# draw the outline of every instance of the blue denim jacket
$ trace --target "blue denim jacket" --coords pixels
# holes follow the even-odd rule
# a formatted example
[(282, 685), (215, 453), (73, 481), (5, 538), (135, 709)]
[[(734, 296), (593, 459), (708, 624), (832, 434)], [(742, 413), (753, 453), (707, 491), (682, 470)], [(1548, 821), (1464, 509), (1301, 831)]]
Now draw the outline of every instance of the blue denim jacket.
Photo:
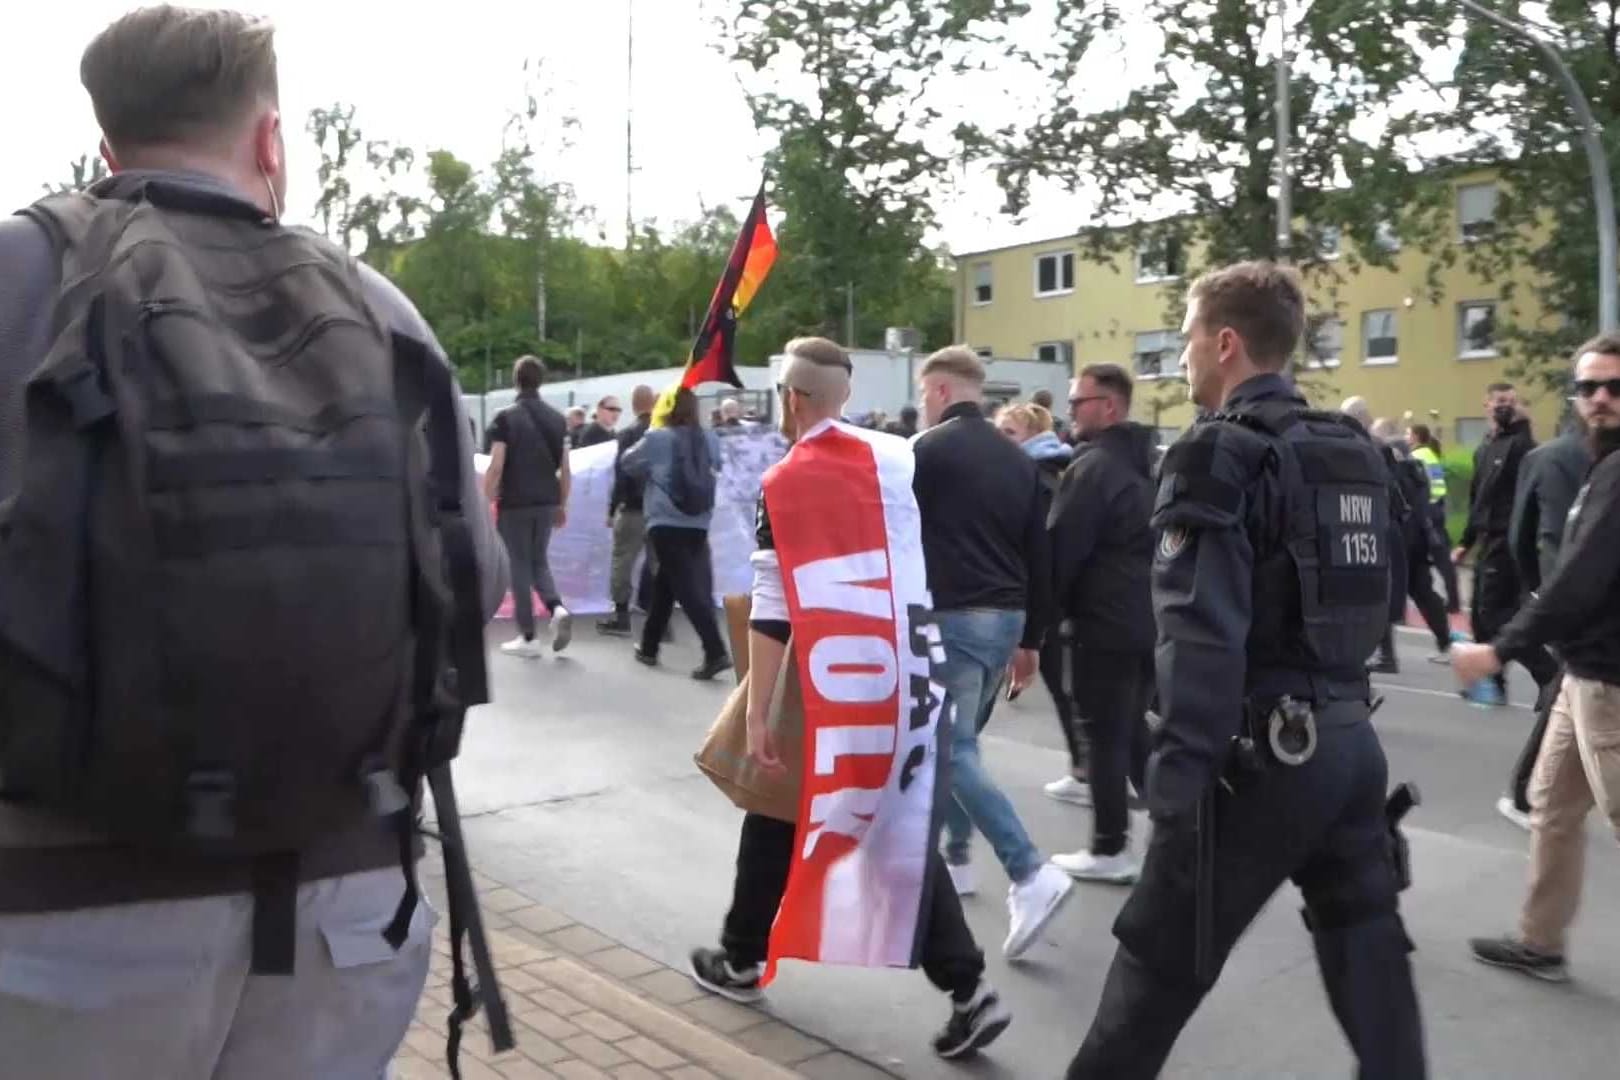
[[(653, 428), (622, 457), (622, 467), (629, 476), (647, 480), (643, 505), (647, 528), (674, 527), (708, 530), (712, 514), (688, 515), (678, 510), (669, 493), (674, 460), (676, 432), (666, 428)], [(717, 472), (720, 461), (719, 441), (711, 430), (704, 433), (709, 446), (711, 460)]]

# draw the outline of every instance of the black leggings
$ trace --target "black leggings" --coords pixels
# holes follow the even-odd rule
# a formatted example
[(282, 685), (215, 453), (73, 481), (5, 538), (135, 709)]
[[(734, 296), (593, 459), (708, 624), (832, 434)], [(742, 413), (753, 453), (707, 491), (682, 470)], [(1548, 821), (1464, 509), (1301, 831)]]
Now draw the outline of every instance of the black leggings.
[(1066, 635), (1060, 634), (1051, 635), (1042, 647), (1039, 656), (1039, 668), (1042, 679), (1052, 699), (1057, 712), (1059, 724), (1070, 756), (1071, 772), (1077, 775), (1084, 775), (1087, 765), (1087, 750), (1082, 733), (1079, 728), (1065, 668), (1070, 647)]

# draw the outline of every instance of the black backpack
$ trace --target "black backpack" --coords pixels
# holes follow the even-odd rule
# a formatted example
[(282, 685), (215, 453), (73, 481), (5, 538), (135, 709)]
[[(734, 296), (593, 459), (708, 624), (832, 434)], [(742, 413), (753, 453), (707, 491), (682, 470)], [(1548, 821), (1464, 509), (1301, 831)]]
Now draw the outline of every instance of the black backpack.
[(673, 428), (674, 450), (670, 476), (669, 495), (676, 508), (683, 514), (695, 516), (710, 512), (713, 508), (716, 489), (716, 478), (708, 440), (703, 430), (694, 425)]

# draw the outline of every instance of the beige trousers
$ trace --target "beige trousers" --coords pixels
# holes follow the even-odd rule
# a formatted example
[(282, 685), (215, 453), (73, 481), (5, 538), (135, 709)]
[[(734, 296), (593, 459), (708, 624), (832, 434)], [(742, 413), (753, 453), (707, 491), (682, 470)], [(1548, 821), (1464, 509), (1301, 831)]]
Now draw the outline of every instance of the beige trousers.
[(1550, 717), (1528, 790), (1531, 814), (1530, 883), (1520, 922), (1520, 936), (1528, 945), (1561, 954), (1580, 902), (1586, 845), (1585, 818), (1596, 804), (1620, 839), (1620, 686), (1566, 675)]

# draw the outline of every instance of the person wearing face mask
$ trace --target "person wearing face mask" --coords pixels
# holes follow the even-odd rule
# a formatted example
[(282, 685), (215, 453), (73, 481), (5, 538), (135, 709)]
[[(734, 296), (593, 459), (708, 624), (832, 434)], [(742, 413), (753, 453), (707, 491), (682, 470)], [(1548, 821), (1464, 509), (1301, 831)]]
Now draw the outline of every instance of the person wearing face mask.
[[(386, 278), (310, 232), (280, 225), (288, 183), (272, 25), (237, 12), (152, 6), (124, 15), (92, 40), (80, 61), (111, 175), (86, 192), (52, 197), (0, 223), (0, 482), (11, 543), (0, 544), (0, 694), (6, 704), (0, 760), (0, 1044), (30, 1077), (378, 1077), (403, 1041), (428, 974), (433, 912), (415, 901), (414, 781), (396, 746), (364, 757), (348, 751), (425, 721), (405, 692), (435, 640), (410, 619), (442, 586), (406, 510), (427, 486), (403, 400), (420, 372), (433, 410), (424, 431), (439, 503), (433, 550), (469, 544), (476, 568), (451, 585), (482, 658), (481, 628), (507, 588), (507, 558), (478, 493), (470, 428), (449, 362), (420, 314)], [(17, 663), (19, 631), (71, 607), (82, 638), (119, 642), (80, 658), (95, 689), (78, 754), (40, 754), (62, 724), (41, 692), (12, 728), (29, 676)], [(68, 549), (82, 532), (104, 538), (86, 547), (97, 568), (83, 589), (56, 588), (48, 605), (23, 600), (30, 571), (49, 588), (62, 582), (18, 555), (30, 532), (10, 527), (24, 507), (66, 507), (67, 525), (39, 535)], [(106, 498), (62, 503), (76, 482), (69, 465), (93, 437)], [(89, 351), (125, 357), (71, 383), (72, 425), (62, 419), (56, 375)], [(426, 682), (442, 710), (483, 678), (481, 658)], [(98, 781), (58, 787), (38, 782), (41, 758), (88, 772)], [(55, 327), (83, 317), (78, 343)], [(108, 519), (132, 527), (107, 545)], [(144, 485), (138, 500), (118, 497), (131, 479)]]
[[(1501, 381), (1486, 388), (1485, 405), (1491, 420), (1491, 432), (1475, 451), (1468, 522), (1451, 557), (1458, 564), (1472, 551), (1475, 555), (1470, 616), (1475, 640), (1489, 641), (1513, 616), (1520, 606), (1522, 589), (1510, 539), (1510, 529), (1520, 469), (1525, 456), (1536, 446), (1528, 419), (1524, 417), (1513, 385)], [(1522, 658), (1539, 686), (1556, 676), (1556, 663), (1541, 649)], [(1483, 693), (1474, 699), (1479, 703), (1499, 706), (1507, 704), (1505, 675), (1497, 671)]]

